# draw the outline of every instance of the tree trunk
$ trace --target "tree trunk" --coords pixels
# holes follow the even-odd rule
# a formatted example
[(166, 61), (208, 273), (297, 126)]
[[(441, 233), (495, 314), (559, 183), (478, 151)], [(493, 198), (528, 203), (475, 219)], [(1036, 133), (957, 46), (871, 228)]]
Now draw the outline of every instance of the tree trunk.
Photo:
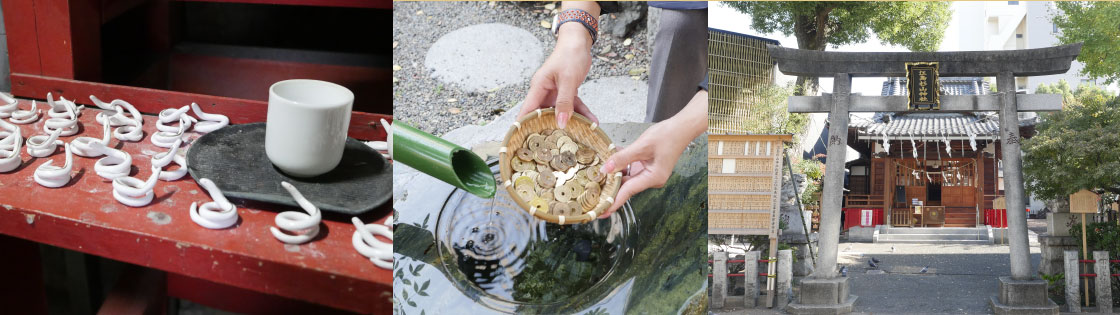
[[(812, 16), (799, 16), (795, 17), (794, 34), (797, 40), (799, 49), (814, 50), (824, 51), (827, 46), (827, 39), (828, 31), (827, 26), (828, 16), (833, 8), (829, 7), (819, 7), (816, 13)], [(819, 77), (807, 77), (799, 76), (797, 79), (794, 95), (806, 95), (813, 96), (818, 95), (819, 89)]]

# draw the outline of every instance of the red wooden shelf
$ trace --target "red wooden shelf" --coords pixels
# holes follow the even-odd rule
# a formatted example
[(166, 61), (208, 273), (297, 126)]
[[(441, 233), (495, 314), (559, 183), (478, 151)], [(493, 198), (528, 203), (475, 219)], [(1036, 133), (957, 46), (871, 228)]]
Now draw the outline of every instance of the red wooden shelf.
[[(360, 313), (382, 313), (391, 310), (392, 275), (390, 270), (377, 268), (367, 259), (356, 252), (351, 243), (354, 228), (347, 217), (325, 217), (320, 237), (309, 243), (297, 246), (286, 245), (276, 240), (269, 231), (278, 212), (299, 209), (262, 203), (236, 201), (241, 220), (235, 227), (223, 230), (208, 230), (197, 225), (188, 217), (191, 202), (210, 202), (210, 196), (188, 176), (173, 182), (158, 181), (154, 203), (139, 209), (122, 205), (113, 198), (111, 184), (93, 172), (94, 159), (74, 156), (72, 180), (68, 185), (57, 189), (45, 188), (35, 183), (31, 176), (37, 167), (51, 159), (58, 165), (64, 158), (60, 146), (58, 153), (46, 158), (32, 158), (23, 153), (24, 164), (14, 172), (0, 174), (0, 233), (20, 238), (165, 271), (181, 281), (204, 281)], [(144, 116), (145, 138), (139, 142), (124, 142), (121, 149), (132, 154), (134, 167), (133, 177), (147, 178), (150, 155), (167, 150), (151, 144), (148, 138), (155, 130), (155, 116)], [(98, 110), (87, 108), (79, 119), (84, 128), (80, 134), (62, 138), (66, 143), (79, 136), (100, 137), (100, 125), (93, 120)], [(183, 294), (193, 298), (213, 298), (196, 302), (209, 305), (229, 305), (236, 302), (224, 297), (171, 290), (171, 294)], [(390, 203), (359, 217), (365, 222), (384, 222), (392, 213)], [(42, 134), (42, 120), (33, 124), (20, 126), (25, 136)], [(370, 121), (374, 115), (354, 112), (355, 117)], [(144, 104), (153, 100), (133, 98), (129, 102)], [(28, 108), (28, 100), (20, 100), (23, 108)]]
[(382, 9), (392, 9), (392, 0), (175, 0), (186, 2), (208, 2), (231, 3), (264, 4), (287, 5), (325, 6), (332, 7), (371, 8)]

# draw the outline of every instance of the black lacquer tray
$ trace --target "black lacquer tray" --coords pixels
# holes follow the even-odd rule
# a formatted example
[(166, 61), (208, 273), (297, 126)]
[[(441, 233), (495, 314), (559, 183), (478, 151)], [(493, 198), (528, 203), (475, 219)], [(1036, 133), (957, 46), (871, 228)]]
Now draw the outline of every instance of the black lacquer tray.
[(341, 161), (336, 168), (325, 174), (309, 178), (300, 178), (288, 176), (272, 165), (265, 153), (265, 123), (252, 123), (227, 126), (198, 138), (190, 147), (187, 154), (188, 170), (194, 179), (208, 178), (216, 184), (227, 197), (267, 202), (295, 206), (299, 206), (288, 192), (281, 187), (281, 181), (287, 181), (297, 188), (305, 197), (323, 211), (357, 215), (373, 209), (387, 202), (392, 196), (392, 165), (377, 151), (357, 140), (348, 137)]

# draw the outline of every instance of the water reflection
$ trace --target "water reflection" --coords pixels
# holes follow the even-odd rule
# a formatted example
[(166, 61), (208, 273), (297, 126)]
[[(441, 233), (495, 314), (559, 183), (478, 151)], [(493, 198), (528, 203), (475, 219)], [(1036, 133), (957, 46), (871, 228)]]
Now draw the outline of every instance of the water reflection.
[(532, 314), (700, 314), (706, 304), (707, 269), (706, 256), (707, 144), (703, 135), (685, 151), (664, 188), (648, 190), (633, 197), (623, 215), (582, 225), (564, 226), (542, 223), (516, 207), (501, 188), (493, 200), (478, 199), (432, 179), (411, 185), (396, 205), (400, 211), (395, 230), (394, 311), (398, 314), (474, 314), (507, 313)]
[[(500, 190), (493, 199), (481, 198), (457, 189), (448, 197), (440, 214), (436, 230), (436, 240), (442, 255), (449, 255), (455, 258), (443, 260), (442, 268), (464, 292), (468, 292), (486, 305), (498, 310), (508, 310), (510, 306), (531, 307), (546, 307), (570, 302), (574, 299), (596, 301), (605, 296), (592, 296), (592, 291), (606, 293), (612, 290), (590, 290), (602, 282), (621, 261), (629, 261), (633, 254), (631, 250), (635, 222), (632, 209), (628, 206), (616, 213), (608, 220), (597, 220), (585, 224), (567, 225), (548, 224), (521, 210), (505, 190)], [(497, 172), (497, 164), (494, 160), (492, 170)]]

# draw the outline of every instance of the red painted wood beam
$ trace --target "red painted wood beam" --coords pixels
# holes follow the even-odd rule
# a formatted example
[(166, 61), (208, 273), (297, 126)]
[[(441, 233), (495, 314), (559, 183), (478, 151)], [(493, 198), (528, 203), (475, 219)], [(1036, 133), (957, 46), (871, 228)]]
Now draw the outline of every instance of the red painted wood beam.
[[(202, 279), (173, 274), (168, 274), (167, 281), (167, 290), (170, 296), (190, 301), (213, 308), (230, 312), (246, 314), (314, 314), (318, 315), (345, 314), (353, 314), (348, 312), (315, 304), (280, 297), (220, 284)], [(391, 293), (385, 292), (381, 298), (391, 298)]]
[[(265, 122), (267, 115), (267, 102), (260, 101), (154, 89), (99, 83), (17, 73), (12, 73), (12, 94), (21, 97), (45, 100), (47, 93), (52, 93), (55, 97), (64, 96), (80, 104), (93, 105), (88, 96), (93, 95), (105, 101), (120, 99), (128, 101), (143, 113), (154, 114), (166, 108), (184, 106), (195, 102), (202, 106), (204, 111), (219, 113), (230, 117), (231, 123)], [(354, 112), (351, 117), (349, 136), (361, 140), (384, 140), (388, 136), (380, 125), (380, 118), (392, 122), (392, 116), (386, 115)]]
[(186, 2), (207, 2), (230, 3), (268, 4), (285, 5), (325, 6), (334, 7), (367, 8), (384, 9), (392, 9), (392, 0), (176, 0)]

